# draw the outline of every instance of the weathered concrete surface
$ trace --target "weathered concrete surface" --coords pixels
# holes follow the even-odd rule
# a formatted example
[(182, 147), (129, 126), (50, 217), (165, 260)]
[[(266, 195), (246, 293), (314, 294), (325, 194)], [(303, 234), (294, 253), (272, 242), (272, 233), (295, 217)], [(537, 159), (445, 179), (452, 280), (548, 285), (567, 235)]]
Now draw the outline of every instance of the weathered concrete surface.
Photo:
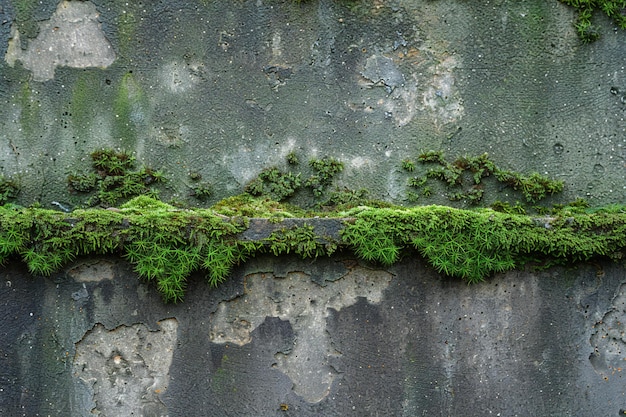
[(16, 25), (12, 27), (12, 39), (9, 43), (5, 60), (10, 66), (14, 66), (16, 61), (20, 60), (25, 68), (33, 72), (33, 81), (46, 81), (54, 78), (54, 71), (56, 66), (64, 66), (76, 68), (99, 67), (105, 68), (112, 64), (115, 59), (115, 54), (110, 43), (106, 39), (97, 20), (98, 14), (94, 5), (90, 2), (62, 1), (50, 19), (41, 25), (38, 37), (30, 42), (26, 50), (22, 51), (19, 32)]
[(50, 415), (54, 416), (125, 415), (170, 416), (206, 415), (219, 416), (297, 415), (302, 416), (426, 415), (433, 416), (483, 415), (518, 416), (612, 416), (625, 408), (626, 317), (624, 268), (614, 264), (584, 264), (537, 273), (517, 271), (497, 276), (485, 283), (471, 286), (455, 280), (442, 279), (418, 259), (407, 259), (387, 271), (358, 262), (347, 256), (310, 262), (292, 258), (260, 257), (237, 269), (227, 283), (212, 291), (199, 276), (191, 280), (186, 300), (178, 305), (164, 305), (151, 285), (140, 282), (125, 263), (112, 258), (84, 260), (51, 278), (32, 278), (19, 265), (3, 269), (0, 290), (0, 414), (10, 416)]
[[(402, 160), (426, 149), (444, 149), (451, 157), (487, 152), (504, 168), (525, 172), (536, 171), (567, 182), (562, 201), (586, 196), (593, 205), (625, 201), (626, 97), (626, 33), (601, 16), (596, 19), (602, 38), (589, 46), (581, 44), (573, 28), (574, 10), (556, 0), (506, 0), (486, 2), (410, 0), (340, 2), (324, 0), (297, 2), (276, 0), (131, 2), (120, 0), (67, 1), (46, 0), (35, 2), (4, 0), (0, 13), (0, 51), (4, 51), (0, 66), (0, 172), (22, 178), (21, 203), (82, 202), (85, 197), (67, 195), (66, 174), (89, 169), (88, 153), (105, 145), (135, 151), (140, 161), (165, 170), (170, 180), (163, 197), (189, 199), (189, 171), (198, 172), (215, 186), (214, 200), (236, 193), (263, 168), (272, 165), (286, 166), (284, 156), (294, 150), (302, 158), (331, 156), (342, 160), (347, 167), (336, 185), (369, 189), (372, 197), (406, 203), (406, 173), (399, 168)], [(496, 188), (487, 191), (486, 201), (521, 198)], [(425, 203), (448, 202), (439, 188)], [(79, 42), (72, 46), (71, 36), (80, 35), (93, 49)]]

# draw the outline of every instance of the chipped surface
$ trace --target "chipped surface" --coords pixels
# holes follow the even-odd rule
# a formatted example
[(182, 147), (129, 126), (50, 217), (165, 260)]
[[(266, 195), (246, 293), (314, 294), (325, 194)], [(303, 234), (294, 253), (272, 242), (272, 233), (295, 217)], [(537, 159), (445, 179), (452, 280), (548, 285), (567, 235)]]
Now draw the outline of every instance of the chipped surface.
[(110, 261), (102, 259), (93, 259), (95, 260), (80, 262), (68, 269), (67, 273), (69, 277), (79, 282), (96, 282), (104, 280), (112, 280), (114, 277), (114, 263)]
[(75, 68), (98, 67), (107, 67), (113, 63), (115, 59), (114, 50), (102, 31), (98, 19), (99, 15), (94, 4), (88, 1), (71, 1), (63, 0), (59, 4), (51, 19), (42, 23), (38, 37), (31, 42), (26, 50), (21, 49), (20, 35), (15, 25), (12, 30), (12, 38), (5, 57), (7, 63), (13, 66), (17, 60), (21, 61), (26, 69), (32, 70), (34, 81), (45, 81), (54, 78), (55, 68), (59, 66), (66, 66)]
[(389, 273), (356, 267), (351, 269), (342, 277), (325, 286), (315, 283), (308, 274), (301, 272), (290, 272), (283, 278), (276, 279), (272, 273), (256, 273), (245, 277), (246, 289), (244, 295), (232, 301), (219, 303), (218, 309), (212, 316), (210, 331), (210, 340), (214, 343), (233, 343), (239, 345), (250, 343), (252, 332), (268, 317), (276, 317), (290, 322), (296, 338), (294, 345), (288, 352), (276, 353), (276, 367), (290, 377), (294, 384), (294, 391), (310, 403), (319, 402), (329, 394), (331, 385), (337, 376), (337, 371), (328, 363), (331, 358), (341, 354), (330, 345), (326, 328), (326, 320), (330, 309), (338, 311), (355, 303), (359, 297), (371, 303), (380, 303), (383, 292), (393, 277)]
[(159, 397), (166, 392), (169, 382), (169, 371), (176, 342), (178, 324), (176, 319), (166, 319), (159, 322), (160, 330), (152, 332), (145, 325), (121, 326), (112, 330), (108, 330), (98, 323), (76, 346), (76, 354), (72, 364), (74, 377), (80, 380), (93, 396), (93, 409), (89, 410), (92, 415), (113, 416), (125, 415), (166, 416), (168, 411)]

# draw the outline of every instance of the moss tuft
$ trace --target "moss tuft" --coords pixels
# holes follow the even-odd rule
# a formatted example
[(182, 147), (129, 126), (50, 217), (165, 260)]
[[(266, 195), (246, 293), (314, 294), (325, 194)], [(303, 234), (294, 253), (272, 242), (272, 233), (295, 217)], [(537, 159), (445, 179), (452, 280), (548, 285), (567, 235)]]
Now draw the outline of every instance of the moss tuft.
[(85, 173), (73, 173), (68, 176), (67, 181), (70, 191), (76, 193), (93, 193), (86, 203), (89, 206), (104, 205), (111, 206), (117, 204), (121, 201), (138, 195), (147, 194), (155, 196), (158, 192), (151, 186), (164, 182), (165, 178), (163, 173), (148, 167), (143, 167), (139, 170), (135, 170), (135, 157), (124, 151), (116, 151), (112, 149), (100, 149), (91, 153), (92, 165), (95, 172)]
[(592, 19), (595, 12), (603, 13), (614, 21), (621, 29), (626, 29), (626, 0), (559, 0), (562, 2), (573, 7), (577, 10), (578, 15), (575, 27), (580, 38), (583, 43), (589, 43), (599, 39), (600, 35), (597, 29), (592, 23)]

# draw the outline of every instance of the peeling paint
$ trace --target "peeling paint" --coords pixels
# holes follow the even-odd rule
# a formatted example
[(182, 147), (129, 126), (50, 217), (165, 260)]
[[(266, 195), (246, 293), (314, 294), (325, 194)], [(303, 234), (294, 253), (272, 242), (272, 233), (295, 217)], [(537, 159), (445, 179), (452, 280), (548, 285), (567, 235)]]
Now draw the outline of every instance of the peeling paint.
[(109, 331), (101, 324), (97, 324), (76, 345), (76, 353), (73, 363), (73, 373), (77, 390), (89, 390), (93, 399), (93, 410), (84, 410), (84, 414), (109, 416), (120, 415), (136, 415), (165, 416), (169, 413), (159, 397), (167, 390), (169, 382), (169, 371), (177, 338), (177, 319), (166, 319), (159, 322), (160, 331), (151, 332), (146, 325), (140, 324), (118, 327)]
[(326, 319), (329, 314), (329, 309), (340, 310), (355, 303), (359, 297), (364, 297), (370, 303), (380, 303), (384, 293), (393, 276), (387, 271), (371, 270), (356, 265), (339, 279), (325, 286), (321, 286), (313, 281), (314, 277), (303, 272), (289, 272), (283, 280), (270, 273), (254, 273), (245, 277), (246, 290), (244, 295), (231, 301), (222, 301), (212, 317), (209, 338), (214, 343), (233, 343), (239, 345), (250, 343), (252, 332), (269, 316), (289, 321), (294, 330), (296, 341), (291, 351), (276, 354), (276, 367), (294, 382), (294, 392), (310, 403), (315, 403), (324, 399), (329, 393), (333, 382), (337, 376), (337, 372), (329, 363), (330, 358), (342, 355), (331, 345), (326, 329)]
[(102, 32), (98, 19), (99, 15), (94, 4), (88, 1), (83, 2), (69, 1), (61, 1), (51, 19), (41, 24), (39, 35), (29, 45), (25, 52), (21, 48), (20, 36), (16, 25), (12, 27), (12, 39), (9, 44), (4, 60), (12, 67), (18, 59), (22, 62), (25, 68), (32, 70), (34, 81), (45, 81), (53, 78), (56, 66), (64, 66), (76, 68), (99, 67), (106, 68), (114, 62), (115, 54), (111, 45)]

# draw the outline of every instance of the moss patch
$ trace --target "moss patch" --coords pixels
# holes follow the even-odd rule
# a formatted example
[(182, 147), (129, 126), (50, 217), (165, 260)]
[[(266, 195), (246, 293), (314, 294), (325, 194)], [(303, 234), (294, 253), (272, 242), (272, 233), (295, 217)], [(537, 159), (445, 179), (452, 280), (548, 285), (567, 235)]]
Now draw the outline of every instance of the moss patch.
[[(553, 215), (540, 217), (498, 212), (490, 209), (463, 210), (442, 206), (425, 206), (412, 208), (360, 206), (346, 212), (308, 213), (310, 217), (333, 216), (344, 224), (340, 237), (334, 238), (316, 233), (312, 223), (321, 219), (303, 219), (300, 225), (280, 227), (280, 223), (267, 235), (253, 239), (243, 236), (251, 223), (250, 216), (270, 218), (279, 212), (283, 218), (293, 216), (285, 205), (265, 199), (256, 199), (248, 195), (230, 199), (210, 209), (181, 210), (147, 196), (140, 196), (114, 210), (98, 209), (82, 209), (67, 213), (37, 208), (0, 207), (0, 259), (4, 261), (18, 255), (35, 275), (49, 275), (81, 255), (119, 254), (132, 263), (141, 277), (156, 284), (165, 301), (176, 302), (183, 299), (187, 278), (194, 270), (204, 270), (210, 285), (217, 285), (228, 277), (232, 267), (259, 253), (282, 254), (295, 253), (307, 259), (330, 255), (340, 248), (351, 250), (362, 259), (388, 266), (399, 260), (407, 250), (416, 250), (439, 272), (475, 283), (494, 273), (521, 267), (530, 263), (542, 266), (588, 260), (595, 257), (622, 258), (626, 244), (626, 207), (617, 206), (589, 211), (563, 209)], [(247, 208), (237, 207), (242, 201)]]
[(578, 16), (575, 27), (581, 40), (586, 43), (593, 42), (599, 38), (600, 34), (596, 27), (592, 24), (592, 20), (594, 13), (603, 13), (614, 21), (621, 29), (626, 29), (626, 0), (560, 0), (560, 1), (577, 9)]
[[(421, 195), (427, 197), (431, 195), (432, 190), (428, 184), (429, 179), (437, 179), (446, 185), (450, 191), (448, 198), (452, 201), (464, 201), (470, 205), (478, 205), (484, 197), (483, 178), (493, 177), (501, 184), (521, 193), (527, 203), (536, 203), (550, 195), (562, 192), (564, 185), (562, 181), (554, 180), (535, 172), (527, 175), (499, 168), (489, 157), (487, 153), (477, 156), (461, 156), (452, 161), (447, 161), (442, 151), (426, 151), (417, 156), (417, 160), (423, 164), (433, 165), (423, 176), (415, 176), (408, 179), (408, 186), (415, 189), (421, 189)], [(415, 172), (416, 166), (411, 159), (406, 159), (401, 162), (402, 169), (408, 172)], [(408, 199), (413, 202), (419, 200), (419, 194), (410, 190), (407, 195)]]
[(81, 173), (71, 173), (67, 179), (70, 192), (76, 193), (91, 194), (90, 198), (86, 202), (87, 207), (98, 205), (109, 206), (117, 204), (121, 200), (143, 194), (155, 196), (159, 193), (153, 186), (166, 181), (162, 172), (145, 166), (135, 171), (135, 158), (128, 152), (109, 149), (102, 149), (91, 152), (92, 166), (95, 172)]

